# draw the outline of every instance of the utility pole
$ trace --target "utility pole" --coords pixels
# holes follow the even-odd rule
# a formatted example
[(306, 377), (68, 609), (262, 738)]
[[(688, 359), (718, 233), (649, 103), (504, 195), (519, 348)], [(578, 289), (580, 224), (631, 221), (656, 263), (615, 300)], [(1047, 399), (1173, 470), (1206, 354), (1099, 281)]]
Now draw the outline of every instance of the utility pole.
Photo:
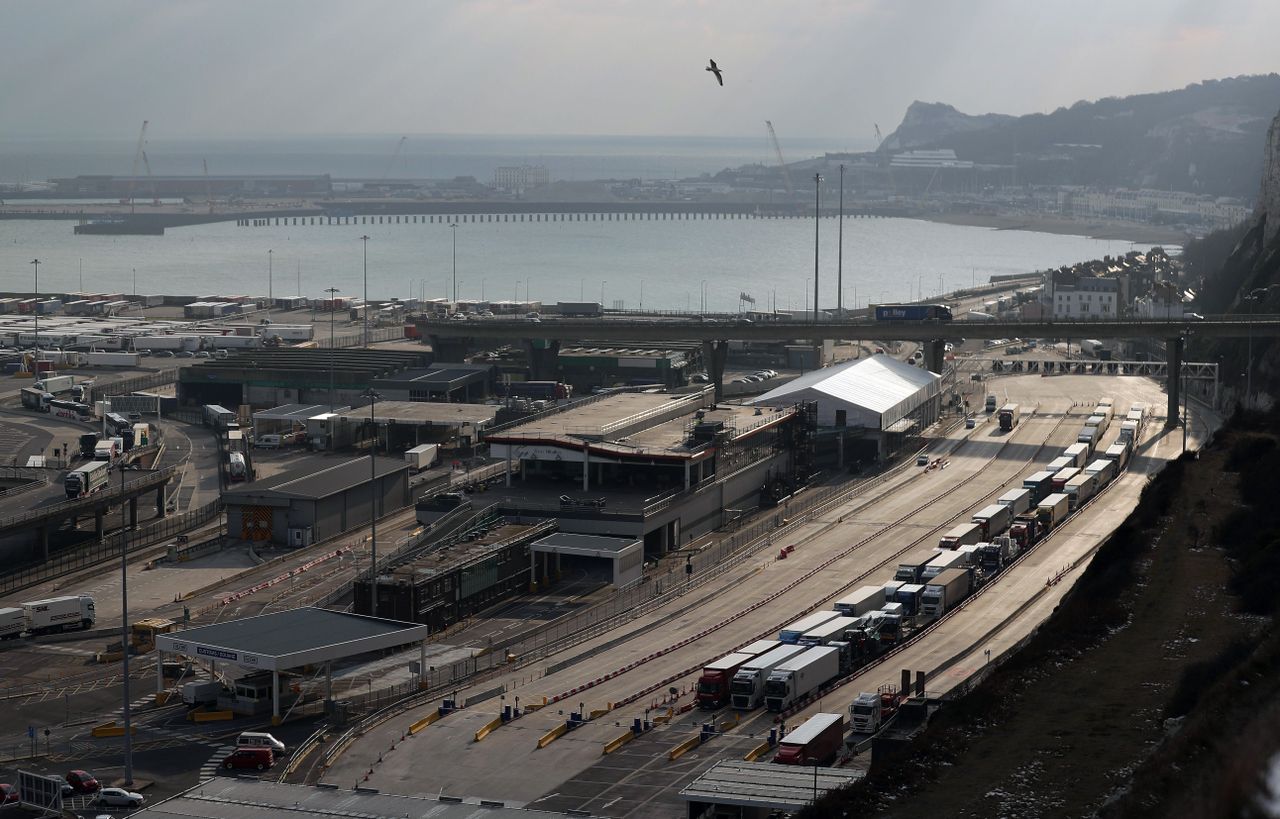
[(121, 531), (120, 535), (122, 586), (121, 592), (122, 608), (122, 650), (123, 654), (122, 679), (124, 735), (124, 788), (133, 786), (133, 763), (132, 752), (129, 660), (130, 656), (128, 600), (127, 595), (127, 529), (125, 520), (126, 510), (129, 503), (123, 496), (125, 471), (127, 467), (122, 463), (120, 467), (121, 505)]
[(818, 322), (819, 274), (819, 237), (820, 215), (820, 184), (823, 177), (819, 174), (814, 174), (815, 188), (815, 260), (814, 289), (813, 322)]
[(334, 318), (335, 298), (340, 289), (331, 287), (324, 290), (329, 296), (330, 318), (330, 347), (329, 362), (330, 366), (329, 391), (329, 413), (334, 412), (334, 377), (335, 359)]
[(376, 455), (377, 440), (378, 436), (374, 413), (376, 400), (382, 396), (374, 390), (368, 389), (361, 396), (369, 398), (371, 435), (370, 448), (370, 460), (371, 478), (370, 482), (371, 546), (370, 598), (371, 604), (370, 613), (372, 617), (377, 617), (377, 581), (378, 575), (376, 530), (377, 508)]
[(452, 238), (452, 270), (454, 310), (456, 313), (458, 296), (456, 258), (456, 233), (457, 223), (450, 223)]
[(843, 222), (844, 218), (843, 199), (845, 166), (842, 162), (839, 167), (840, 175), (839, 208), (838, 243), (838, 275), (837, 298), (837, 315), (843, 317), (842, 255), (843, 249)]
[(270, 320), (272, 308), (274, 304), (273, 293), (273, 269), (272, 264), (273, 250), (268, 249), (269, 273), (269, 293), (267, 311), (267, 316)]
[(35, 323), (34, 332), (34, 341), (33, 358), (34, 378), (40, 378), (39, 357), (39, 314), (38, 303), (39, 299), (38, 272), (40, 261), (38, 258), (32, 261), (34, 268), (34, 287), (37, 306), (33, 313)]
[(369, 345), (369, 332), (368, 319), (369, 301), (367, 267), (367, 243), (370, 237), (362, 234), (361, 238), (363, 245), (364, 290), (364, 300), (362, 312), (363, 316), (363, 346), (366, 350)]

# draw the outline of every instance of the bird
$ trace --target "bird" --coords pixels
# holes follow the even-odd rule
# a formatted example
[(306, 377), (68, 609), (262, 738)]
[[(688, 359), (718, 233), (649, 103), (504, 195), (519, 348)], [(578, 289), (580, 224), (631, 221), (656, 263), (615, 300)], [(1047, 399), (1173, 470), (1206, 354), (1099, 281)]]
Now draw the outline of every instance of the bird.
[(714, 59), (709, 59), (709, 66), (705, 68), (705, 70), (714, 74), (720, 86), (723, 86), (723, 79), (721, 69), (718, 68)]

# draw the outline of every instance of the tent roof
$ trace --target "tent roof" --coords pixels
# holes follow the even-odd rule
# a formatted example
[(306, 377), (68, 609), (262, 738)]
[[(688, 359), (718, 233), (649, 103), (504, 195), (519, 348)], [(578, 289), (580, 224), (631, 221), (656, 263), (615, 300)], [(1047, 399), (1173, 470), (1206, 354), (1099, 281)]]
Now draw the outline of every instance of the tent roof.
[(935, 374), (885, 355), (877, 355), (844, 364), (809, 372), (754, 399), (750, 403), (775, 404), (803, 391), (812, 389), (836, 399), (879, 413), (887, 412), (939, 378)]

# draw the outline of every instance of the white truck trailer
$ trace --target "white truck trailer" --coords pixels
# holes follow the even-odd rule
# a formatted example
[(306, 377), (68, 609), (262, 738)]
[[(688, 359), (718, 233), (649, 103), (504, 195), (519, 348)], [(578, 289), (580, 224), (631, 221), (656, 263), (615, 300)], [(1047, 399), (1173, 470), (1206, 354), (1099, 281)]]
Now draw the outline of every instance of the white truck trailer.
[(834, 602), (833, 609), (844, 616), (855, 617), (879, 608), (885, 600), (885, 590), (883, 586), (872, 586), (868, 585), (859, 588), (850, 594)]
[(760, 706), (764, 693), (764, 685), (771, 672), (782, 664), (806, 651), (806, 647), (798, 645), (782, 645), (748, 662), (739, 668), (735, 674), (730, 686), (731, 700), (732, 707), (739, 710), (750, 710)]
[(781, 630), (778, 638), (781, 642), (795, 645), (804, 634), (841, 615), (837, 610), (819, 610), (789, 625)]
[(0, 609), (0, 640), (18, 638), (26, 629), (26, 619), (24, 609), (20, 608), (9, 607)]
[(439, 444), (421, 444), (405, 451), (405, 459), (409, 464), (412, 471), (417, 472), (431, 467), (436, 462)]
[(33, 634), (54, 633), (78, 628), (85, 629), (91, 628), (96, 621), (94, 598), (85, 595), (52, 598), (22, 603), (28, 631)]
[(781, 712), (794, 703), (815, 692), (823, 685), (836, 677), (840, 670), (840, 651), (833, 646), (811, 648), (778, 666), (770, 673), (764, 687), (766, 709), (772, 712)]
[(921, 609), (924, 616), (930, 618), (938, 617), (955, 607), (970, 593), (971, 575), (967, 569), (952, 568), (946, 570), (935, 577), (927, 584), (921, 600)]

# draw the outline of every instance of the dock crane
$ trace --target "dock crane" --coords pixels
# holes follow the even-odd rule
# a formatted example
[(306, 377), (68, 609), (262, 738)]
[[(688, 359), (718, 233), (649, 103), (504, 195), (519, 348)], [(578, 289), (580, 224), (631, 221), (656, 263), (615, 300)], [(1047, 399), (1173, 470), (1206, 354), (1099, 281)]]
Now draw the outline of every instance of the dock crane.
[(794, 195), (794, 186), (789, 171), (782, 154), (777, 136), (771, 121), (765, 120), (766, 124), (779, 165), (783, 174), (785, 185), (789, 195)]
[(139, 170), (139, 163), (143, 160), (144, 152), (145, 136), (148, 125), (148, 121), (144, 120), (142, 125), (135, 152), (131, 176), (129, 182), (127, 192), (127, 200), (130, 207), (130, 213), (134, 213), (134, 190)]
[(142, 158), (151, 192), (153, 201), (152, 204), (156, 206), (160, 205), (161, 203), (154, 180), (147, 155), (144, 148), (142, 154)]
[(407, 140), (407, 136), (402, 136), (398, 142), (388, 163), (384, 172), (379, 181), (385, 181), (393, 169), (396, 161), (402, 151)]

